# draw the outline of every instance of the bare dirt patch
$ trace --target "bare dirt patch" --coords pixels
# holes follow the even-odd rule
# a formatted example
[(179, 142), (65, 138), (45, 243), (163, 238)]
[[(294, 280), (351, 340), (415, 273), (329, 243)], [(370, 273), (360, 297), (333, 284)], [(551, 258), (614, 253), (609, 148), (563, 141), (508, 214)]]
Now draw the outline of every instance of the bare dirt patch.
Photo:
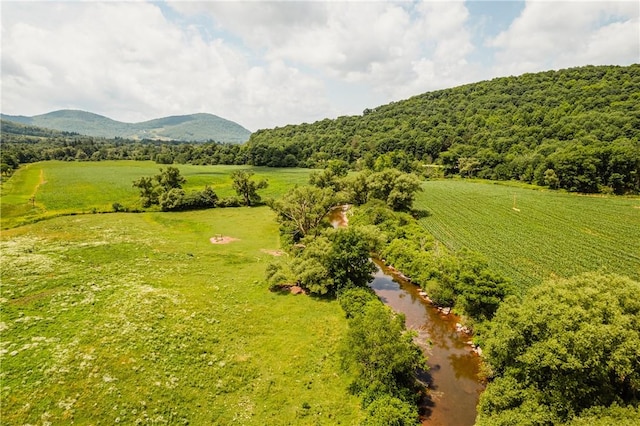
[(234, 241), (239, 241), (239, 239), (237, 238), (232, 237), (228, 236), (215, 236), (210, 238), (210, 242), (213, 244), (228, 244)]

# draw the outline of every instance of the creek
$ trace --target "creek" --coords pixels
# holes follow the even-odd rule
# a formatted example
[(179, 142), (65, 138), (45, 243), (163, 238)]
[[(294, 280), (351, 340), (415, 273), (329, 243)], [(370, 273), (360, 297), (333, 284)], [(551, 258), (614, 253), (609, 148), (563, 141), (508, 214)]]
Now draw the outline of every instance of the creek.
[[(480, 359), (467, 343), (470, 337), (457, 331), (456, 325), (459, 320), (454, 314), (445, 315), (419, 294), (420, 288), (404, 279), (396, 272), (387, 267), (381, 261), (373, 260), (377, 267), (377, 272), (369, 285), (383, 302), (397, 312), (405, 315), (407, 328), (418, 332), (417, 342), (424, 352), (429, 368), (422, 380), (428, 384), (428, 396), (420, 405), (422, 426), (470, 426), (475, 423), (477, 402), (484, 386), (479, 377)], [(342, 206), (332, 210), (329, 218), (334, 228), (347, 226), (346, 212), (348, 207)]]
[(420, 288), (399, 277), (380, 262), (375, 260), (378, 269), (370, 286), (385, 304), (406, 317), (406, 328), (418, 331), (417, 342), (423, 350), (429, 367), (425, 380), (428, 384), (428, 398), (420, 407), (422, 414), (422, 424), (432, 426), (461, 426), (474, 425), (478, 398), (484, 386), (478, 375), (481, 360), (466, 342), (470, 339), (456, 330), (457, 318), (453, 315), (445, 315), (419, 295)]

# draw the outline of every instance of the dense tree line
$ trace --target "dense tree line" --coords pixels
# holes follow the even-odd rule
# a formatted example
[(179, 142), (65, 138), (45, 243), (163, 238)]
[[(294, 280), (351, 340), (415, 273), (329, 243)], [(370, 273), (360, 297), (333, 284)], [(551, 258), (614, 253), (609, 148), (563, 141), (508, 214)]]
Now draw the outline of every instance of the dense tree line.
[(503, 180), (513, 179), (571, 191), (624, 193), (640, 191), (640, 65), (625, 66), (592, 66), (503, 78), (423, 94), (404, 101), (365, 110), (362, 116), (340, 117), (334, 120), (327, 119), (311, 124), (292, 125), (254, 132), (247, 144), (246, 159), (250, 165), (318, 167), (330, 159), (345, 159), (350, 166), (365, 165), (372, 167), (380, 156), (386, 154), (394, 167), (401, 168), (434, 163), (442, 167), (444, 174)]
[(377, 199), (357, 208), (349, 223), (358, 226), (366, 225), (375, 226), (375, 233), (381, 240), (377, 255), (409, 277), (413, 283), (421, 287), (429, 296), (433, 303), (441, 307), (451, 307), (464, 316), (467, 326), (474, 327), (492, 319), (502, 300), (513, 291), (508, 280), (489, 267), (487, 260), (479, 253), (466, 250), (455, 252), (450, 251), (419, 225), (415, 218), (406, 213), (392, 211)]
[(160, 164), (245, 164), (243, 145), (211, 142), (205, 143), (193, 143), (169, 141), (144, 140), (140, 141), (117, 138), (113, 139), (85, 136), (67, 132), (62, 132), (17, 124), (2, 120), (1, 159), (3, 175), (9, 175), (22, 164), (51, 160), (70, 161), (94, 161), (117, 160), (155, 161)]

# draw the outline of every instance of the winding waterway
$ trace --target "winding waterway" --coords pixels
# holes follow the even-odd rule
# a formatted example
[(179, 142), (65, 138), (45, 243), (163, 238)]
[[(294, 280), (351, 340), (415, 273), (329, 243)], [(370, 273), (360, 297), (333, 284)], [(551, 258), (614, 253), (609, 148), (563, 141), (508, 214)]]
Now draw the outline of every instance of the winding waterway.
[(468, 338), (456, 331), (456, 318), (451, 315), (444, 315), (420, 296), (418, 287), (397, 277), (380, 262), (376, 262), (378, 271), (370, 285), (383, 302), (396, 311), (405, 314), (407, 328), (419, 331), (418, 342), (424, 351), (429, 369), (427, 376), (430, 400), (422, 408), (424, 412), (422, 424), (433, 426), (459, 426), (474, 425), (478, 398), (484, 387), (478, 377), (479, 369), (479, 358), (465, 342)]
[[(418, 342), (424, 351), (429, 370), (424, 380), (429, 384), (429, 399), (420, 407), (422, 412), (422, 424), (432, 426), (470, 426), (475, 423), (476, 411), (479, 396), (484, 387), (478, 376), (480, 363), (479, 357), (474, 353), (466, 342), (469, 338), (456, 330), (457, 317), (450, 315), (445, 315), (419, 295), (420, 288), (398, 276), (381, 262), (375, 261), (378, 269), (370, 286), (385, 304), (389, 306), (395, 311), (405, 315), (407, 328), (418, 331)], [(348, 226), (345, 214), (347, 207), (338, 207), (331, 212), (330, 219), (334, 227)]]

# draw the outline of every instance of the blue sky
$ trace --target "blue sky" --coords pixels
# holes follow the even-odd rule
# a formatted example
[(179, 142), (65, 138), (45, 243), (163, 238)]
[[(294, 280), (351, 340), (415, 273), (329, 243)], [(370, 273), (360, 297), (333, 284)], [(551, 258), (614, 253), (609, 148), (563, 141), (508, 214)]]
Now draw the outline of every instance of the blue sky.
[(364, 110), (425, 92), (503, 76), (586, 65), (626, 65), (640, 62), (640, 7), (637, 1), (503, 1), (278, 1), (165, 1), (161, 2), (129, 1), (98, 2), (94, 1), (1, 2), (2, 35), (1, 108), (3, 113), (33, 115), (64, 108), (83, 109), (129, 123), (163, 116), (205, 112), (231, 119), (253, 130), (360, 113)]

